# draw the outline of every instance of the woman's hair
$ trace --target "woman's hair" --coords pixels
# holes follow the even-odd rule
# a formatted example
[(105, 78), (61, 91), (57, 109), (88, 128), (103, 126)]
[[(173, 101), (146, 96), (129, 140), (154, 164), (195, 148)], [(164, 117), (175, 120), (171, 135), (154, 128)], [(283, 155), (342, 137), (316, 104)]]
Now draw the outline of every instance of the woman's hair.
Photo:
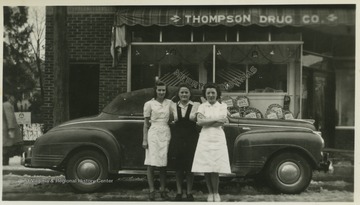
[(189, 90), (190, 94), (190, 101), (193, 96), (192, 90), (190, 86), (188, 84), (184, 83), (180, 83), (178, 86), (178, 88), (175, 96), (173, 100), (175, 100), (175, 102), (179, 101), (180, 100), (179, 95), (180, 89), (185, 87), (186, 88)]
[(156, 99), (157, 95), (157, 92), (156, 91), (158, 86), (165, 86), (166, 91), (165, 96), (165, 98), (167, 98), (169, 94), (168, 91), (168, 87), (164, 82), (160, 81), (156, 81), (155, 83), (154, 90), (153, 98)]
[(215, 88), (217, 93), (217, 100), (220, 99), (221, 95), (221, 91), (219, 86), (215, 83), (208, 83), (204, 85), (202, 92), (204, 98), (206, 99), (206, 89), (211, 88)]
[(188, 89), (190, 93), (191, 97), (192, 95), (192, 91), (191, 87), (187, 84), (186, 83), (183, 83), (179, 84), (177, 92), (178, 95), (179, 93), (181, 88), (185, 88), (184, 87)]

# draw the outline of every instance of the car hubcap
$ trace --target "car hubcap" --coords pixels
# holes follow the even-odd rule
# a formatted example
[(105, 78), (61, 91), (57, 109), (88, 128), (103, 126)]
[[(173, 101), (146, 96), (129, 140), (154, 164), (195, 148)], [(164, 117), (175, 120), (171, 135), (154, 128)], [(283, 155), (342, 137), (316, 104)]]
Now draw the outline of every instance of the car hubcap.
[(296, 163), (292, 162), (285, 162), (279, 166), (278, 172), (278, 176), (281, 182), (282, 182), (286, 184), (291, 184), (296, 182), (300, 177), (301, 171), (299, 167)]
[(89, 159), (88, 159), (81, 162), (80, 162), (77, 168), (77, 173), (79, 178), (82, 179), (97, 179), (100, 173), (100, 168), (96, 161)]

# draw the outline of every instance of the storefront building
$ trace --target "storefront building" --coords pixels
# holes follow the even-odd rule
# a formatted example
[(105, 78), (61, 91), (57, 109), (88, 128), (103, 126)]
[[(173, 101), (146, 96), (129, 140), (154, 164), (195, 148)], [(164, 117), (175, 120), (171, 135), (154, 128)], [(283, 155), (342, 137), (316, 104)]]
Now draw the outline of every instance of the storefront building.
[[(231, 113), (239, 117), (281, 118), (285, 120), (297, 119), (315, 119), (317, 125), (323, 132), (328, 147), (353, 148), (355, 97), (355, 5), (313, 6), (209, 6), (115, 7), (69, 7), (67, 16), (70, 65), (70, 117), (74, 118), (97, 113), (119, 93), (153, 86), (155, 80), (159, 79), (174, 87), (183, 81), (195, 89), (201, 89), (206, 82), (216, 82), (222, 87), (224, 101), (229, 105)], [(47, 7), (46, 55), (46, 102), (43, 108), (47, 125), (51, 126), (53, 73), (52, 72), (52, 7)]]

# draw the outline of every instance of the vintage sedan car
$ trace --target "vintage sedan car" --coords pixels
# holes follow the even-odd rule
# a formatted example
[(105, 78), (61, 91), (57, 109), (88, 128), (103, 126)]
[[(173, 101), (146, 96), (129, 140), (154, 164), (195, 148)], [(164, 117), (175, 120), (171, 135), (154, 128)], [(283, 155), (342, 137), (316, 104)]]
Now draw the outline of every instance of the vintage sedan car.
[[(86, 192), (92, 192), (97, 190), (115, 174), (128, 173), (138, 173), (145, 174), (144, 157), (144, 151), (142, 147), (143, 129), (143, 106), (146, 101), (152, 99), (153, 89), (149, 88), (126, 93), (120, 94), (96, 116), (82, 118), (66, 122), (53, 128), (37, 139), (33, 146), (28, 149), (23, 155), (23, 163), (25, 167), (46, 168), (64, 172), (66, 178), (77, 191)], [(307, 188), (312, 178), (313, 170), (328, 170), (330, 162), (322, 151), (324, 147), (324, 141), (312, 123), (302, 120), (283, 120), (235, 118), (229, 117), (229, 123), (223, 127), (226, 135), (232, 173), (229, 177), (246, 177), (265, 178), (269, 184), (281, 193), (299, 193)], [(200, 101), (201, 91), (194, 91), (195, 101)], [(170, 96), (176, 96), (176, 88), (169, 87)]]

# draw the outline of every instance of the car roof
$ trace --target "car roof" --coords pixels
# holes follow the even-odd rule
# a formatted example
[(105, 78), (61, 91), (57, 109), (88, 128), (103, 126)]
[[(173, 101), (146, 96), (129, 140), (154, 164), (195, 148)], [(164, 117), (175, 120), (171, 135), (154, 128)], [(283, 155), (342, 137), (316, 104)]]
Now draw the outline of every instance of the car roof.
[[(103, 110), (104, 113), (114, 114), (128, 116), (143, 116), (143, 107), (145, 102), (151, 100), (153, 97), (154, 92), (153, 88), (146, 88), (142, 89), (133, 91), (120, 94), (106, 106)], [(178, 87), (170, 86), (168, 88), (168, 93), (169, 93), (167, 98), (173, 100), (171, 101), (177, 102), (179, 99), (177, 95)], [(201, 90), (195, 89), (191, 89), (192, 95), (191, 100), (195, 102), (201, 102)]]

